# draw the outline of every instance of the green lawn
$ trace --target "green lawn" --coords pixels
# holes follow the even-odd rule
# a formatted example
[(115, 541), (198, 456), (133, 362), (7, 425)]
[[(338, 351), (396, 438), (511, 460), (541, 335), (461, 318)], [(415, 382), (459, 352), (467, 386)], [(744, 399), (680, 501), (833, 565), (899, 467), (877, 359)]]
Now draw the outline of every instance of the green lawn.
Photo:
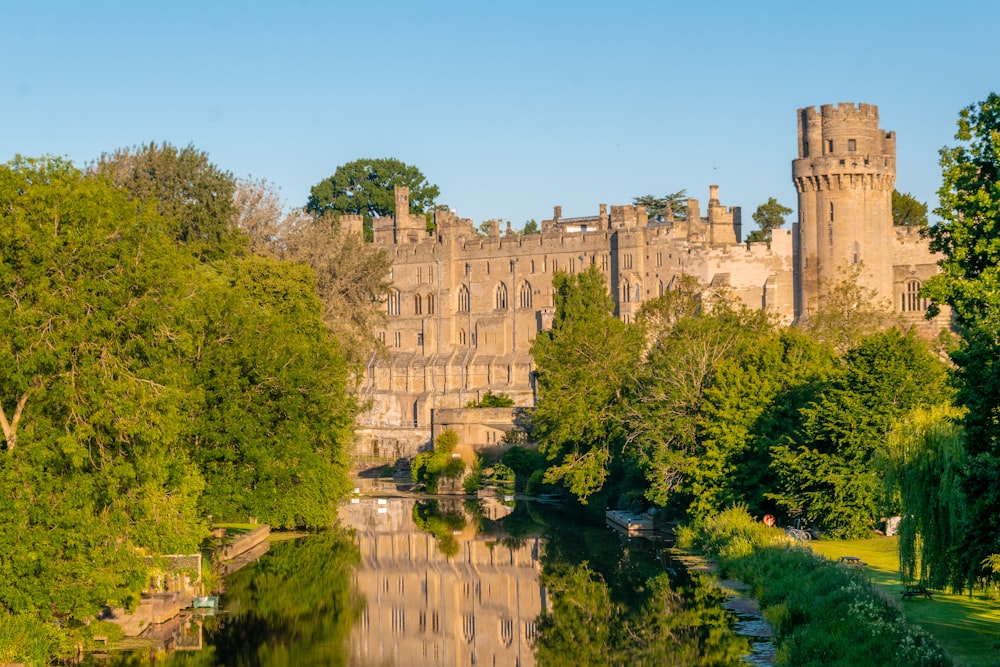
[(834, 561), (845, 555), (858, 557), (869, 564), (865, 569), (872, 582), (884, 588), (891, 599), (898, 600), (908, 620), (931, 633), (952, 656), (959, 667), (991, 667), (1000, 664), (1000, 602), (986, 599), (982, 594), (968, 595), (955, 595), (935, 591), (933, 599), (913, 598), (905, 601), (901, 599), (902, 586), (899, 576), (896, 538), (875, 537), (870, 539), (845, 541), (819, 540), (807, 543), (815, 551)]

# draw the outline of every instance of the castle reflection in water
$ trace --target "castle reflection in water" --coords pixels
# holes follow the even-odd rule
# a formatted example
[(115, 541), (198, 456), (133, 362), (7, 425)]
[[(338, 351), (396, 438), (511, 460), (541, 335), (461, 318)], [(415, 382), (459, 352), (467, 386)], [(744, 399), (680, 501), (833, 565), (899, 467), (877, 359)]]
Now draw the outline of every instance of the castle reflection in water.
[[(366, 606), (351, 635), (351, 665), (395, 665), (399, 667), (437, 665), (533, 666), (535, 662), (532, 648), (538, 615), (546, 605), (546, 592), (540, 582), (542, 539), (536, 536), (515, 541), (478, 533), (470, 516), (463, 530), (449, 530), (457, 544), (457, 554), (449, 557), (443, 553), (436, 537), (418, 528), (413, 519), (415, 498), (363, 498), (341, 508), (342, 525), (355, 530), (362, 560), (355, 576), (356, 591), (366, 599)], [(487, 518), (494, 518), (505, 510), (499, 506), (487, 507)], [(452, 512), (461, 511), (459, 501), (440, 500), (451, 505)]]

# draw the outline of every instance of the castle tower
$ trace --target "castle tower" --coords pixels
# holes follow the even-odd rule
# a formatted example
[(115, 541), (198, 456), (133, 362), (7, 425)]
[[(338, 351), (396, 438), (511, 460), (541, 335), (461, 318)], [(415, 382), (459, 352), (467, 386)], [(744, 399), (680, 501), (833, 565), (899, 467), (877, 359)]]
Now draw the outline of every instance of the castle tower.
[(896, 170), (895, 133), (880, 130), (877, 105), (840, 103), (836, 105), (823, 105), (818, 113), (813, 106), (798, 110), (798, 158), (792, 162), (793, 179), (798, 193), (797, 258), (795, 270), (798, 275), (795, 314), (797, 319), (816, 312), (823, 294), (856, 270), (861, 286), (875, 291), (879, 297), (891, 302), (893, 297), (893, 249), (894, 235), (891, 202)]

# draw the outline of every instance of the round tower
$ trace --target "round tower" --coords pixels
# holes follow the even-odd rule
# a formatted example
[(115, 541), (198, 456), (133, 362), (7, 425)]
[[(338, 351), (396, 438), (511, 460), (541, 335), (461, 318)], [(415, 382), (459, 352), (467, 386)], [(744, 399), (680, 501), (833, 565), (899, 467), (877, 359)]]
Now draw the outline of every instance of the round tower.
[(798, 109), (798, 158), (793, 161), (793, 178), (798, 194), (798, 230), (796, 318), (816, 313), (822, 295), (849, 276), (856, 274), (859, 284), (891, 303), (893, 292), (892, 254), (894, 234), (891, 202), (896, 170), (895, 133), (880, 129), (877, 105), (840, 103), (836, 105), (823, 105), (818, 112), (814, 107)]

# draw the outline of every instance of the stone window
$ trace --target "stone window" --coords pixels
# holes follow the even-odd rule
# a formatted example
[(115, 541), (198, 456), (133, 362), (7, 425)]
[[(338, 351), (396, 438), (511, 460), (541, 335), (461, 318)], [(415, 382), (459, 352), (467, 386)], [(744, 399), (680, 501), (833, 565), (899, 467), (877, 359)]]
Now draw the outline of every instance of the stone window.
[(422, 314), (422, 296), (419, 294), (414, 294), (414, 314), (418, 315)]
[(607, 254), (603, 254), (601, 258), (601, 269), (604, 271), (608, 271), (609, 259)]
[(664, 295), (664, 286), (662, 281), (658, 281), (658, 296), (661, 297)]
[(505, 284), (501, 282), (498, 286), (496, 292), (496, 309), (508, 309), (508, 292)]
[(416, 270), (416, 281), (419, 285), (423, 280), (422, 275), (423, 275), (423, 271), (422, 267), (417, 267)]
[(388, 295), (387, 304), (387, 314), (390, 316), (398, 316), (400, 313), (400, 292), (395, 289), (391, 289)]
[(632, 259), (632, 255), (630, 253), (626, 253), (623, 257), (623, 268), (627, 269), (631, 269), (633, 265)]
[(574, 274), (575, 270), (575, 259), (571, 258), (569, 261), (569, 272)]
[(906, 283), (906, 291), (902, 296), (902, 309), (904, 312), (925, 311), (928, 305), (928, 299), (920, 297), (921, 281), (913, 279)]
[(558, 269), (558, 260), (554, 259), (553, 259), (551, 263), (552, 265), (552, 272), (554, 273), (559, 270)]
[(637, 303), (641, 302), (641, 284), (637, 283), (634, 287), (634, 301)]
[(434, 296), (432, 293), (428, 293), (426, 297), (427, 313), (430, 315), (434, 314)]
[(662, 252), (657, 252), (656, 255), (656, 266), (658, 267), (662, 267)]
[(622, 303), (631, 303), (631, 287), (629, 282), (626, 278), (622, 282)]
[(470, 312), (470, 295), (468, 286), (462, 285), (459, 290), (458, 299), (458, 312)]
[(847, 144), (848, 142), (848, 151), (851, 152), (855, 152), (857, 148), (856, 145), (856, 140), (854, 139), (848, 139)]
[(434, 270), (432, 265), (431, 267), (428, 267), (427, 272), (427, 282), (429, 283), (433, 282), (433, 274)]
[(532, 296), (531, 287), (529, 283), (525, 281), (521, 285), (518, 292), (518, 303), (521, 308), (532, 308)]
[(419, 346), (423, 346), (424, 344), (424, 335), (421, 331), (421, 333), (417, 333), (417, 345)]
[(859, 263), (860, 259), (860, 253), (859, 246), (856, 241), (853, 246), (852, 262), (855, 266)]
[(458, 339), (460, 345), (465, 345), (467, 342), (467, 337), (466, 333), (464, 329), (460, 329), (458, 333)]
[(394, 339), (395, 347), (399, 348), (400, 346), (401, 348), (401, 333), (397, 331), (394, 335)]
[(830, 140), (827, 140), (827, 152), (829, 153), (833, 153), (834, 149), (834, 144), (832, 139), (828, 139)]
[(535, 273), (535, 260), (532, 259), (530, 263), (531, 265), (531, 272), (532, 274)]

